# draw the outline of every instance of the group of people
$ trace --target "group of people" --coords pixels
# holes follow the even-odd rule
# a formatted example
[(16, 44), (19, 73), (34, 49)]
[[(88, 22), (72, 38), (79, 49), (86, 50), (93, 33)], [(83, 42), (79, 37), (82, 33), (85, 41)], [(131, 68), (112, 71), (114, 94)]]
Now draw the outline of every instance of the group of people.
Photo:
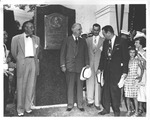
[[(145, 92), (146, 80), (146, 51), (142, 48), (146, 47), (146, 37), (140, 36), (135, 39), (135, 45), (136, 49), (132, 47), (129, 49), (128, 40), (115, 35), (113, 28), (109, 25), (104, 26), (102, 29), (102, 33), (104, 37), (100, 37), (101, 27), (98, 23), (93, 24), (92, 31), (92, 36), (85, 38), (81, 37), (82, 30), (82, 26), (78, 23), (74, 23), (71, 29), (73, 34), (64, 40), (61, 48), (60, 57), (60, 64), (61, 70), (65, 73), (66, 77), (67, 91), (67, 107), (66, 111), (70, 111), (73, 109), (75, 101), (74, 96), (76, 89), (77, 106), (80, 111), (85, 111), (84, 107), (83, 94), (83, 81), (80, 80), (80, 76), (82, 68), (86, 66), (86, 67), (91, 69), (91, 76), (86, 79), (86, 94), (87, 106), (90, 107), (94, 106), (97, 110), (101, 111), (97, 114), (104, 115), (110, 113), (110, 105), (112, 108), (115, 116), (120, 116), (120, 108), (122, 94), (122, 90), (124, 90), (127, 103), (127, 116), (130, 116), (131, 112), (131, 103), (130, 98), (134, 98), (135, 108), (135, 112), (134, 116), (138, 116), (139, 110), (143, 111), (142, 110), (143, 106), (143, 102), (146, 102), (146, 98), (141, 99), (141, 97), (146, 97), (146, 93), (141, 92)], [(26, 21), (23, 25), (24, 33), (17, 35), (12, 38), (11, 49), (11, 53), (14, 59), (15, 59), (15, 63), (8, 64), (7, 59), (7, 54), (4, 46), (4, 84), (7, 80), (7, 74), (10, 74), (9, 68), (16, 68), (17, 74), (17, 110), (18, 116), (23, 116), (26, 111), (29, 115), (32, 111), (31, 107), (33, 103), (35, 91), (36, 78), (39, 73), (39, 60), (40, 42), (40, 38), (34, 35), (33, 36), (34, 29), (32, 21)], [(98, 73), (103, 73), (104, 85), (99, 84), (97, 76)], [(123, 89), (118, 86), (118, 83), (121, 82), (122, 77), (124, 81), (124, 85)], [(9, 89), (4, 86), (4, 92)], [(4, 106), (4, 111), (6, 111), (6, 103)], [(4, 104), (7, 98), (8, 97), (4, 97)], [(5, 92), (4, 95), (8, 95)]]
[[(83, 85), (83, 81), (80, 80), (80, 76), (82, 68), (86, 67), (91, 69), (91, 76), (86, 79), (86, 96), (87, 106), (90, 107), (94, 106), (97, 110), (101, 111), (97, 114), (104, 115), (110, 113), (110, 108), (111, 106), (115, 116), (120, 116), (120, 111), (121, 99), (124, 94), (125, 100), (127, 103), (127, 111), (126, 116), (131, 116), (131, 103), (130, 99), (133, 98), (134, 102), (134, 106), (135, 112), (132, 116), (137, 116), (141, 115), (141, 111), (143, 111), (143, 102), (146, 102), (146, 51), (142, 48), (146, 47), (146, 35), (143, 35), (144, 33), (137, 34), (133, 36), (134, 44), (129, 44), (129, 34), (125, 34), (125, 37), (115, 35), (113, 28), (109, 25), (104, 26), (102, 29), (102, 33), (104, 38), (100, 36), (101, 27), (98, 23), (93, 24), (92, 31), (92, 36), (87, 37), (86, 39), (81, 36), (82, 31), (82, 27), (80, 23), (75, 23), (72, 27), (73, 34), (65, 39), (63, 43), (61, 48), (60, 61), (62, 71), (66, 73), (68, 103), (66, 111), (70, 111), (73, 109), (75, 101), (74, 96), (75, 91), (77, 91), (77, 106), (80, 111), (85, 111), (83, 104), (83, 94), (82, 89)], [(104, 85), (98, 83), (97, 73), (103, 73)], [(77, 85), (76, 90), (74, 90), (75, 84)]]

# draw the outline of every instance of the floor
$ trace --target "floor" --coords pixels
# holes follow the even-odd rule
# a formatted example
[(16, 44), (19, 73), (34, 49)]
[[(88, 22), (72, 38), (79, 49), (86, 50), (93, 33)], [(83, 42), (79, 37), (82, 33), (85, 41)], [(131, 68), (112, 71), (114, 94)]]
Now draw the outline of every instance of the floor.
[[(33, 112), (30, 114), (24, 113), (26, 114), (22, 117), (47, 117), (45, 116), (54, 117), (113, 117), (113, 114), (112, 109), (110, 113), (111, 114), (107, 114), (102, 116), (103, 115), (98, 115), (98, 111), (99, 112), (93, 105), (90, 109), (90, 107), (87, 107), (86, 102), (84, 102), (84, 106), (85, 110), (86, 111), (82, 112), (75, 106), (70, 112), (66, 111), (66, 105), (54, 106), (44, 106), (36, 107), (38, 106), (33, 106)], [(9, 104), (8, 103), (7, 108), (7, 109), (14, 115), (10, 117), (18, 117), (17, 116), (17, 114), (15, 104)], [(122, 104), (122, 107), (120, 107), (121, 113), (120, 117), (125, 117), (126, 112), (126, 108), (124, 104), (124, 101)], [(145, 116), (145, 114), (142, 115)], [(11, 116), (7, 116), (9, 117)]]

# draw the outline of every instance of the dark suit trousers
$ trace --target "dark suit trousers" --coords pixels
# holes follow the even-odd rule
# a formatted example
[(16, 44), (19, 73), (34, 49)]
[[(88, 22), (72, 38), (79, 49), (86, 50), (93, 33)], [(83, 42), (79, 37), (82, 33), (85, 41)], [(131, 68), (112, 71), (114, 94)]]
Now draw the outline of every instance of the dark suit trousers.
[[(77, 97), (77, 104), (78, 108), (82, 108), (83, 106), (83, 81), (80, 80), (80, 73), (72, 72), (66, 72), (67, 87), (67, 92), (68, 102), (68, 106), (66, 107), (71, 108), (74, 106), (74, 100), (75, 102), (74, 97), (76, 91), (77, 95), (76, 93)], [(76, 84), (76, 88), (75, 86)]]
[(4, 113), (6, 111), (7, 99), (8, 99), (9, 91), (9, 80), (8, 76), (4, 75)]
[(121, 90), (122, 89), (118, 88), (117, 84), (114, 84), (114, 77), (115, 75), (110, 72), (109, 66), (108, 64), (107, 69), (104, 74), (105, 83), (103, 87), (102, 94), (102, 104), (104, 108), (107, 112), (110, 112), (110, 107), (111, 105), (114, 112), (114, 114), (120, 114), (120, 108), (119, 110), (120, 104), (121, 94)]

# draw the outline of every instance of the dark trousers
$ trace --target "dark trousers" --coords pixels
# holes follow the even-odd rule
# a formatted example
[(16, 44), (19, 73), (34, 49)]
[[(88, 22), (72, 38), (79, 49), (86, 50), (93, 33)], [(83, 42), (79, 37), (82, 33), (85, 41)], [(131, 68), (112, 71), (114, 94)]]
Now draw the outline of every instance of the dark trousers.
[(83, 81), (80, 80), (80, 73), (70, 72), (66, 72), (67, 87), (67, 91), (68, 105), (68, 106), (66, 107), (71, 108), (74, 106), (74, 100), (75, 102), (74, 98), (75, 98), (74, 96), (76, 91), (77, 103), (78, 108), (82, 108), (83, 106)]
[(115, 75), (111, 73), (110, 68), (109, 70), (109, 65), (106, 71), (105, 70), (104, 77), (105, 83), (103, 87), (102, 94), (102, 104), (105, 110), (109, 113), (110, 111), (110, 106), (111, 106), (114, 112), (114, 114), (118, 114), (119, 116), (120, 112), (120, 108), (119, 110), (120, 105), (121, 93), (121, 89), (116, 85), (118, 84), (113, 81), (115, 81), (115, 77), (114, 77)]
[(4, 73), (4, 113), (6, 110), (7, 101), (9, 94), (9, 80), (8, 75), (7, 77)]

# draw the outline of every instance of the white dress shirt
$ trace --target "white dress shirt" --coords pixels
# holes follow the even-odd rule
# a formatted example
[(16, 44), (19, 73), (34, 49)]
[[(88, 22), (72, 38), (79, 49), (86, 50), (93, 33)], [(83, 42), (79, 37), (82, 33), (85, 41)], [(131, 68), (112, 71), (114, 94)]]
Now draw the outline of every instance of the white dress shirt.
[(25, 47), (25, 57), (34, 56), (33, 47), (33, 42), (31, 37), (27, 37), (29, 38), (25, 37), (28, 36), (24, 33)]
[(72, 33), (72, 35), (75, 42), (76, 38), (77, 38), (78, 41), (78, 37), (75, 37)]
[(115, 34), (111, 40), (111, 46), (113, 50), (114, 43), (116, 38), (116, 36)]

